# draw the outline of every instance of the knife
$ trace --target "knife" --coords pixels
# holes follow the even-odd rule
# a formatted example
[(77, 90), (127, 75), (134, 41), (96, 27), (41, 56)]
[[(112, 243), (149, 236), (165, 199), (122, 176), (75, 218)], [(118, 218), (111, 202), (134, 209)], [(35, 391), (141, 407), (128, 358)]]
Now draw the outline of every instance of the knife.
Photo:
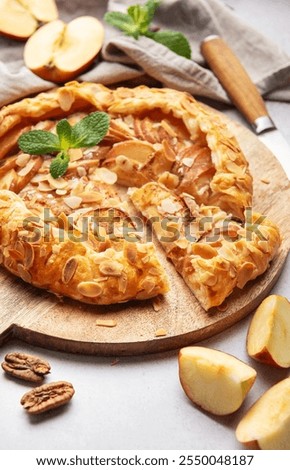
[(252, 126), (258, 137), (270, 150), (281, 164), (289, 180), (290, 178), (290, 148), (287, 142), (277, 129), (268, 112), (262, 97), (243, 66), (228, 44), (220, 37), (216, 35), (210, 35), (203, 40), (201, 44), (201, 52), (209, 66), (219, 80), (225, 90), (233, 103), (246, 119)]

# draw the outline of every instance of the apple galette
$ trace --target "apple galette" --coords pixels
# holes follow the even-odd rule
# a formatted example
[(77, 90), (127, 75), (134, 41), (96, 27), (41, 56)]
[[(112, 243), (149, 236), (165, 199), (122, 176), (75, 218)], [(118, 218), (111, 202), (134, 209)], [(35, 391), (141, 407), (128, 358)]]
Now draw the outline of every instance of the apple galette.
[[(150, 298), (167, 292), (170, 287), (163, 267), (157, 256), (154, 244), (145, 237), (149, 222), (167, 255), (205, 310), (222, 303), (235, 287), (241, 288), (266, 270), (280, 243), (279, 231), (273, 223), (250, 210), (252, 203), (252, 181), (247, 162), (235, 138), (217, 114), (198, 103), (188, 94), (168, 89), (151, 89), (147, 87), (109, 89), (99, 84), (70, 82), (65, 86), (4, 107), (0, 113), (0, 155), (2, 159), (0, 170), (0, 224), (1, 262), (9, 271), (35, 286), (88, 303), (107, 304)], [(108, 113), (110, 120), (108, 132), (96, 146), (67, 148), (68, 158), (64, 172), (58, 178), (51, 170), (51, 163), (55, 156), (55, 152), (25, 152), (19, 148), (20, 137), (30, 131), (41, 130), (56, 134), (60, 127), (71, 130), (76, 124), (95, 111)], [(59, 124), (65, 118), (69, 124)]]

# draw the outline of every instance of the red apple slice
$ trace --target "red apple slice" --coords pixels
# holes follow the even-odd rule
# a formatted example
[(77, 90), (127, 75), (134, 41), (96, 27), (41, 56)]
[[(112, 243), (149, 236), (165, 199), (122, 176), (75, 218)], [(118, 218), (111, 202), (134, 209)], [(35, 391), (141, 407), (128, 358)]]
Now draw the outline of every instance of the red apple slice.
[(190, 400), (205, 410), (217, 415), (226, 415), (235, 412), (242, 404), (247, 394), (251, 388), (256, 378), (256, 371), (252, 368), (232, 355), (213, 349), (202, 347), (194, 346), (181, 349), (179, 355), (179, 375), (181, 384), (186, 394)]
[(278, 295), (270, 295), (260, 304), (253, 317), (249, 327), (247, 338), (247, 350), (249, 355), (253, 358), (261, 362), (283, 368), (290, 368), (290, 303), (286, 298)]
[(290, 450), (290, 378), (287, 378), (274, 385), (264, 393), (248, 411), (237, 426), (236, 435), (238, 441), (252, 448), (257, 448), (267, 450)]
[(43, 79), (59, 83), (65, 82), (74, 78), (89, 67), (99, 52), (102, 46), (104, 37), (104, 29), (100, 21), (94, 17), (84, 16), (75, 19), (67, 24), (60, 20), (53, 21), (39, 28), (30, 38), (27, 42), (24, 51), (24, 60), (27, 67)]
[(56, 5), (55, 0), (17, 0), (21, 3), (28, 8), (30, 12), (39, 22), (43, 22), (45, 23), (56, 20), (58, 17), (58, 10)]
[(25, 40), (33, 34), (37, 28), (40, 22), (48, 22), (57, 19), (58, 15), (58, 11), (54, 0), (0, 0), (0, 34), (19, 40)]

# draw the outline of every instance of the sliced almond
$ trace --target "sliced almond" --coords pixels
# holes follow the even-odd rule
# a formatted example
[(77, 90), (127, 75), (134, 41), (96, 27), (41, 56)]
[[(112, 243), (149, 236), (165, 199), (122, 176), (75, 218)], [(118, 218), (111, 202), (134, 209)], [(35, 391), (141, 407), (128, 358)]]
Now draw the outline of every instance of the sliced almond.
[(158, 337), (167, 336), (167, 332), (164, 328), (161, 328), (157, 329), (155, 333), (155, 337)]
[(107, 184), (115, 184), (118, 178), (116, 173), (106, 168), (96, 168), (92, 174), (90, 174), (90, 179), (94, 180), (95, 181), (99, 181), (103, 182)]
[(109, 327), (109, 328), (117, 326), (117, 322), (114, 320), (110, 320), (102, 319), (104, 320), (98, 319), (100, 320), (96, 320), (96, 325), (99, 326), (105, 327)]
[(27, 269), (31, 268), (31, 267), (33, 264), (35, 256), (33, 246), (28, 243), (26, 243), (25, 246), (25, 252), (24, 263), (24, 267)]
[(185, 158), (182, 160), (182, 164), (189, 168), (191, 168), (192, 164), (193, 166), (194, 159), (189, 157), (186, 158)]
[(99, 297), (102, 293), (102, 288), (98, 283), (88, 281), (90, 282), (83, 282), (79, 283), (77, 289), (80, 294), (86, 297), (92, 298)]
[(162, 212), (169, 214), (175, 214), (183, 208), (182, 204), (181, 204), (177, 201), (175, 201), (171, 198), (170, 197), (161, 201), (160, 207)]
[(57, 195), (62, 196), (67, 194), (67, 190), (63, 189), (58, 189), (55, 191)]
[(227, 260), (230, 261), (235, 262), (236, 258), (236, 257), (232, 249), (226, 245), (225, 245), (218, 249), (218, 251), (220, 256), (221, 256)]
[(135, 245), (136, 244), (131, 243), (131, 244), (127, 246), (126, 253), (128, 259), (130, 263), (134, 265), (136, 263), (137, 257), (137, 249)]
[(154, 311), (157, 312), (161, 310), (162, 308), (163, 300), (164, 302), (163, 296), (159, 296), (161, 295), (154, 297), (152, 303)]
[(197, 243), (192, 246), (192, 250), (191, 253), (205, 259), (210, 259), (216, 256), (217, 256), (218, 253), (216, 249), (207, 244)]
[(18, 272), (21, 278), (26, 282), (31, 283), (32, 278), (30, 273), (28, 271), (23, 265), (19, 264), (17, 266)]
[(79, 208), (82, 203), (82, 198), (77, 196), (68, 196), (70, 197), (65, 197), (64, 200), (65, 204), (72, 209), (76, 209)]
[(125, 293), (127, 289), (128, 282), (128, 278), (126, 274), (126, 273), (123, 272), (119, 277), (118, 280), (118, 286), (121, 293)]
[(143, 290), (144, 290), (149, 294), (153, 292), (156, 287), (156, 282), (153, 280), (145, 278), (141, 281), (140, 286), (142, 289)]
[(238, 165), (232, 161), (227, 161), (226, 166), (226, 167), (228, 171), (238, 175), (241, 176), (245, 174), (246, 168), (247, 167), (242, 167)]
[(110, 276), (120, 276), (122, 273), (124, 268), (122, 264), (112, 260), (107, 260), (109, 261), (104, 261), (99, 265), (99, 269), (102, 274)]
[(175, 130), (172, 126), (167, 120), (163, 119), (161, 122), (161, 125), (168, 134), (172, 137), (177, 137), (177, 134)]
[(25, 167), (28, 163), (31, 158), (31, 155), (25, 153), (21, 153), (17, 158), (15, 162), (16, 162), (17, 166), (21, 167)]
[(210, 287), (216, 285), (218, 278), (217, 280), (217, 276), (211, 273), (207, 272), (204, 280), (203, 281), (204, 284)]
[(31, 180), (31, 183), (35, 183), (35, 184), (46, 181), (47, 183), (48, 177), (48, 173), (40, 173), (36, 174)]
[(183, 250), (187, 249), (188, 245), (189, 247), (189, 241), (185, 238), (183, 238), (175, 241), (175, 245), (182, 249)]
[(35, 162), (35, 160), (31, 160), (30, 162), (28, 159), (28, 163), (16, 173), (21, 177), (26, 176), (31, 170), (34, 166)]
[(44, 181), (40, 181), (39, 185), (38, 186), (38, 190), (42, 192), (51, 192), (52, 190), (51, 186), (47, 183), (49, 182)]
[(80, 166), (78, 167), (77, 168), (77, 173), (79, 177), (83, 177), (87, 175), (87, 171), (85, 167), (81, 166)]
[(83, 203), (101, 203), (103, 199), (104, 196), (100, 193), (95, 191), (91, 191), (89, 192), (84, 192), (80, 193), (79, 197), (81, 197)]
[(199, 213), (199, 207), (194, 198), (194, 197), (185, 193), (184, 193), (180, 195), (182, 197), (192, 216), (197, 217)]
[(47, 180), (50, 185), (53, 189), (64, 189), (68, 187), (68, 181), (61, 177), (56, 179), (54, 178), (49, 174), (48, 176), (47, 174)]
[(78, 266), (78, 262), (76, 258), (72, 257), (68, 259), (64, 266), (62, 270), (62, 280), (64, 284), (68, 284), (70, 282), (74, 275)]
[(73, 103), (74, 103), (75, 99), (75, 97), (71, 91), (65, 88), (60, 88), (58, 92), (58, 101), (60, 106), (62, 110), (66, 112), (70, 110)]

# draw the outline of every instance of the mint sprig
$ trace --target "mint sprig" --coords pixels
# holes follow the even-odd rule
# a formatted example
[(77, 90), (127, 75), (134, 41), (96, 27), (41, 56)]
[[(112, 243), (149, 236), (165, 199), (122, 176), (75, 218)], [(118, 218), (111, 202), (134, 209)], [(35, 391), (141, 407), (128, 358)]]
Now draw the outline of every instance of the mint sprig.
[(50, 165), (50, 173), (52, 177), (56, 179), (64, 175), (68, 168), (69, 162), (69, 155), (65, 152), (59, 152), (55, 158), (52, 161)]
[(70, 159), (68, 151), (74, 148), (92, 147), (96, 145), (104, 138), (108, 131), (109, 127), (110, 119), (107, 113), (103, 112), (93, 112), (72, 126), (67, 119), (63, 119), (57, 123), (56, 130), (56, 134), (48, 131), (40, 130), (33, 130), (22, 134), (18, 140), (18, 144), (20, 149), (25, 152), (32, 155), (57, 154), (53, 159), (50, 166), (50, 173), (55, 179), (64, 175), (68, 167)]
[(109, 24), (123, 31), (126, 35), (131, 36), (137, 39), (141, 36), (145, 36), (150, 38), (157, 42), (162, 44), (177, 54), (189, 59), (191, 58), (191, 50), (190, 45), (186, 37), (182, 33), (168, 30), (154, 32), (151, 28), (151, 24), (153, 20), (156, 10), (161, 2), (158, 0), (149, 0), (143, 5), (137, 4), (129, 7), (127, 10), (127, 14), (119, 12), (107, 12), (104, 17), (105, 21)]

